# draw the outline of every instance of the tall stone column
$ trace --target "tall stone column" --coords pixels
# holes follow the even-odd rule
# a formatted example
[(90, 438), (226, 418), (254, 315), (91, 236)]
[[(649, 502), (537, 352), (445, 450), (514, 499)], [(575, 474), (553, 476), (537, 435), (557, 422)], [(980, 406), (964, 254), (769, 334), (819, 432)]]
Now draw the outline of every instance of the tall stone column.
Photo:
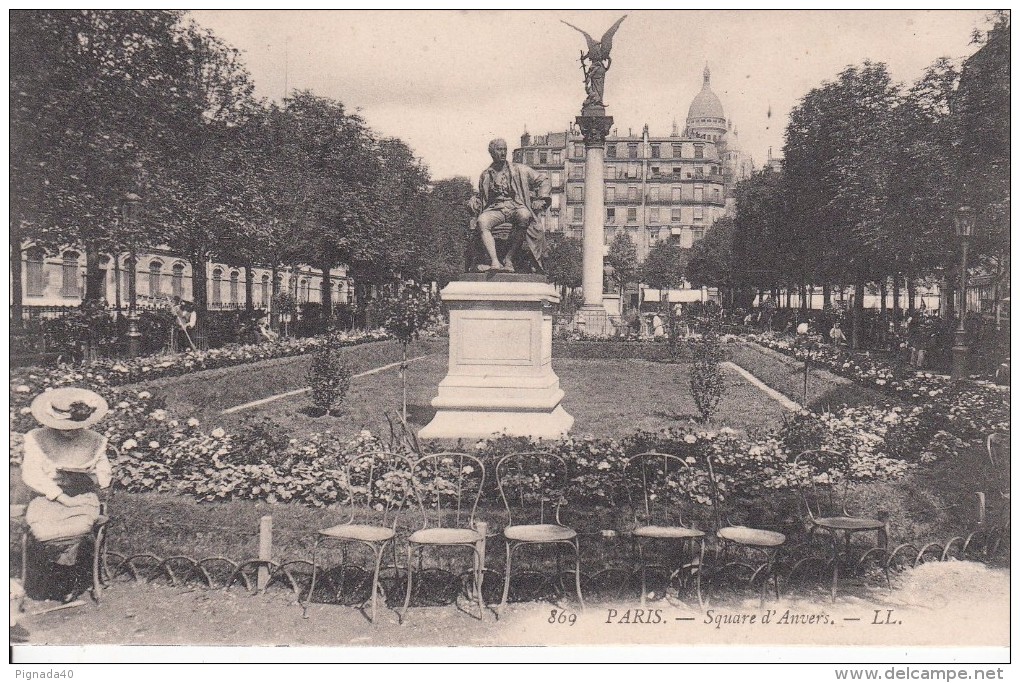
[(584, 140), (585, 150), (585, 173), (582, 283), (584, 302), (581, 312), (585, 325), (585, 331), (590, 334), (604, 335), (609, 333), (608, 317), (603, 304), (604, 242), (604, 164), (605, 140), (612, 127), (613, 118), (605, 115), (603, 109), (586, 107), (576, 119)]

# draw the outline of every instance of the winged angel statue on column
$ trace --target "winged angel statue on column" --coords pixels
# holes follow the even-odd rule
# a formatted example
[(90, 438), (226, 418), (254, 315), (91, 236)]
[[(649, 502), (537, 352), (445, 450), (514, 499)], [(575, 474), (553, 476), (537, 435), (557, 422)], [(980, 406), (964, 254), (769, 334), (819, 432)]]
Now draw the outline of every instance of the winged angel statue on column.
[(604, 98), (605, 76), (611, 65), (610, 54), (614, 35), (627, 15), (624, 15), (607, 30), (600, 41), (596, 42), (587, 32), (565, 21), (560, 21), (583, 34), (587, 42), (588, 49), (587, 53), (582, 52), (580, 60), (584, 77), (584, 82), (587, 96), (582, 108), (595, 107), (605, 108)]

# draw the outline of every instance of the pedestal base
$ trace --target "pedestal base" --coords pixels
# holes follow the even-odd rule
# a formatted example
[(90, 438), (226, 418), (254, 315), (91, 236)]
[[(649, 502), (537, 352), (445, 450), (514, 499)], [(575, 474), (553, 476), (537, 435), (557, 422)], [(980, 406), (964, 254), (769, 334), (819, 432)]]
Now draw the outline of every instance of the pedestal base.
[[(607, 337), (611, 336), (615, 333), (615, 329), (610, 322), (608, 313), (603, 305), (592, 306), (586, 305), (579, 309), (580, 319), (578, 329), (588, 335), (600, 337)], [(580, 326), (583, 322), (583, 331)]]
[(438, 413), (418, 434), (420, 439), (477, 439), (501, 434), (549, 439), (561, 438), (572, 427), (573, 419), (560, 404), (564, 395), (551, 365), (552, 335), (551, 305), (560, 299), (549, 283), (505, 275), (496, 280), (454, 281), (440, 294), (450, 311), (449, 371), (438, 387), (438, 395), (432, 402)]

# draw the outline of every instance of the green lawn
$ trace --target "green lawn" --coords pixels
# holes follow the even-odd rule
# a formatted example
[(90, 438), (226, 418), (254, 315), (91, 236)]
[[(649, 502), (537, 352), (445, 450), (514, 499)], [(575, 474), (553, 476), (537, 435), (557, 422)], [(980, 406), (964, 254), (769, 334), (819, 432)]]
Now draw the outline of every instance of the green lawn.
[[(233, 376), (219, 376), (211, 379), (197, 378), (193, 386), (176, 388), (168, 397), (169, 405), (178, 415), (190, 415), (197, 401), (204, 401), (199, 417), (207, 428), (219, 425), (229, 430), (238, 428), (246, 419), (268, 417), (288, 430), (296, 438), (327, 430), (352, 436), (362, 429), (385, 435), (390, 434), (385, 412), (398, 413), (401, 403), (401, 387), (397, 368), (354, 380), (341, 416), (314, 416), (308, 392), (228, 415), (218, 414), (224, 408), (304, 386), (303, 365), (290, 358), (292, 363), (234, 370)], [(691, 420), (697, 415), (688, 384), (687, 365), (659, 363), (639, 360), (589, 360), (555, 359), (553, 364), (566, 395), (562, 405), (576, 419), (572, 434), (607, 438), (624, 436), (639, 430), (655, 430)], [(726, 389), (716, 417), (706, 428), (714, 429), (725, 426), (754, 433), (781, 424), (783, 408), (734, 373), (726, 372)], [(447, 369), (446, 353), (435, 353), (412, 363), (408, 375), (408, 422), (413, 429), (425, 426), (435, 413), (430, 404)], [(229, 387), (225, 398), (215, 402), (211, 399), (223, 387)]]

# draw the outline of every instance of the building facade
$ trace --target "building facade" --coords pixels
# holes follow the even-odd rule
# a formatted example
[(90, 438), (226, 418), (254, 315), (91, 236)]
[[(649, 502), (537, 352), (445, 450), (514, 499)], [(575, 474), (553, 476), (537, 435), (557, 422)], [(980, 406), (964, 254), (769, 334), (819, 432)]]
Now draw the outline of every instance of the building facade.
[[(27, 246), (22, 252), (22, 298), (24, 308), (78, 306), (81, 302), (85, 287), (85, 255), (83, 250), (68, 248), (56, 253), (47, 253), (41, 247)], [(135, 268), (137, 303), (138, 308), (152, 308), (164, 306), (174, 296), (193, 301), (193, 276), (191, 263), (167, 250), (154, 249), (137, 255)], [(252, 277), (252, 303), (255, 308), (268, 309), (272, 296), (272, 270), (255, 266), (250, 274), (244, 269), (211, 260), (206, 267), (208, 310), (221, 310), (245, 307), (247, 278)], [(298, 303), (321, 303), (323, 287), (330, 286), (332, 303), (349, 303), (353, 297), (352, 283), (343, 268), (333, 270), (327, 279), (319, 270), (304, 266), (277, 269), (281, 292), (289, 292)], [(115, 260), (110, 254), (101, 257), (100, 266), (104, 273), (102, 282), (103, 296), (111, 309), (127, 309), (130, 274), (130, 256), (121, 253)]]
[[(751, 175), (753, 168), (752, 158), (740, 149), (735, 128), (726, 118), (721, 102), (711, 88), (710, 71), (706, 65), (701, 90), (691, 102), (683, 129), (675, 125), (669, 136), (652, 136), (646, 123), (639, 136), (630, 131), (622, 136), (616, 129), (606, 138), (604, 187), (605, 209), (605, 244), (609, 246), (617, 232), (629, 233), (637, 247), (638, 258), (643, 261), (652, 245), (661, 240), (672, 240), (684, 247), (691, 247), (714, 222), (734, 208), (734, 188), (737, 182)], [(552, 204), (545, 227), (547, 231), (581, 239), (584, 217), (584, 142), (579, 130), (575, 129), (541, 135), (522, 134), (520, 147), (514, 151), (514, 160), (546, 173), (552, 184)]]

